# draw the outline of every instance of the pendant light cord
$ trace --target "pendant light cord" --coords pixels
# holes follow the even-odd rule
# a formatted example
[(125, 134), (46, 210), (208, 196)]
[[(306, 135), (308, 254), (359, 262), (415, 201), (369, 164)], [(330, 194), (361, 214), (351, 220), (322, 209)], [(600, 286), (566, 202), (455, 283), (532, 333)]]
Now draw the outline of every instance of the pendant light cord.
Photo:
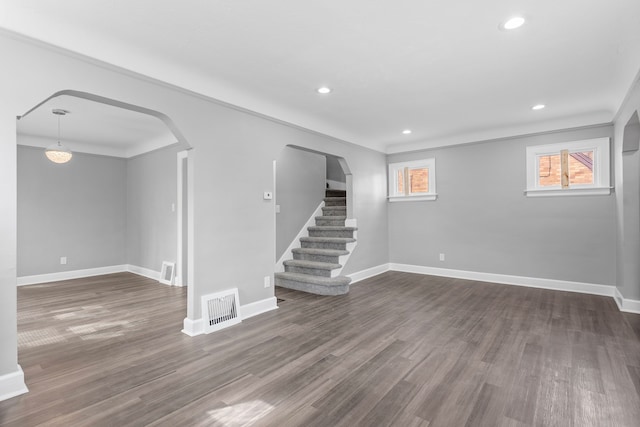
[(58, 142), (57, 140), (58, 146), (61, 146), (60, 137), (60, 115), (57, 115), (58, 123), (57, 129), (58, 131)]

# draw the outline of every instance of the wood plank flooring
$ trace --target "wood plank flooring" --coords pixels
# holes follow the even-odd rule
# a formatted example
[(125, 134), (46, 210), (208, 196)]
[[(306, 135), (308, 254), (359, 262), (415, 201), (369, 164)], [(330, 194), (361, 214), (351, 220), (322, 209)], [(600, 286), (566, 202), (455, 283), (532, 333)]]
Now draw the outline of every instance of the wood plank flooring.
[(640, 316), (620, 313), (611, 298), (393, 272), (388, 272), (354, 285), (347, 296), (325, 297), (276, 288), (280, 308), (219, 332), (191, 338), (179, 332), (186, 312), (185, 289), (168, 287), (129, 273), (18, 288), (19, 357), (30, 393), (0, 402), (0, 425), (9, 426), (449, 426), (640, 426)]

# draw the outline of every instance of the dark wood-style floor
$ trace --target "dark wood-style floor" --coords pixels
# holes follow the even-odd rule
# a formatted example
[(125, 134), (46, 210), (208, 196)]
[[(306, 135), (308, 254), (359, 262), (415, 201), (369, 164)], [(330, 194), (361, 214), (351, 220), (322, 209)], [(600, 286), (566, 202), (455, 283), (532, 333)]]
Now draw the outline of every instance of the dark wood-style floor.
[(620, 313), (611, 298), (391, 272), (353, 285), (349, 296), (323, 297), (277, 288), (281, 308), (216, 333), (191, 338), (179, 332), (186, 312), (185, 289), (173, 288), (128, 273), (18, 288), (19, 358), (30, 392), (0, 403), (1, 426), (343, 426), (640, 426), (640, 316)]

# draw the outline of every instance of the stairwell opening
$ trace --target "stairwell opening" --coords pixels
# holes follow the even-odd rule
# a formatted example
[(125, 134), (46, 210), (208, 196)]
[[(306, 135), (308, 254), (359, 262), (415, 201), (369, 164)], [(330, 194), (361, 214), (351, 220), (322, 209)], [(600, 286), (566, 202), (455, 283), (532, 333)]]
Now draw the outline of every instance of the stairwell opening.
[(294, 146), (286, 146), (276, 161), (276, 252), (275, 281), (278, 286), (321, 295), (338, 295), (348, 293), (350, 278), (340, 275), (357, 243), (357, 229), (353, 211), (352, 176), (345, 159), (331, 154)]

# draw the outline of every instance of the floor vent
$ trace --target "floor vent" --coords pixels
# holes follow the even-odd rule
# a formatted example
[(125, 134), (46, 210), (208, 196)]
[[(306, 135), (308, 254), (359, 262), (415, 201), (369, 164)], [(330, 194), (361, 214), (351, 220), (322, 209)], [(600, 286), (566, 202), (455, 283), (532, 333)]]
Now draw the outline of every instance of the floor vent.
[(241, 322), (239, 314), (239, 304), (238, 289), (234, 288), (221, 292), (202, 296), (202, 312), (204, 327), (204, 333), (208, 333), (216, 331)]

